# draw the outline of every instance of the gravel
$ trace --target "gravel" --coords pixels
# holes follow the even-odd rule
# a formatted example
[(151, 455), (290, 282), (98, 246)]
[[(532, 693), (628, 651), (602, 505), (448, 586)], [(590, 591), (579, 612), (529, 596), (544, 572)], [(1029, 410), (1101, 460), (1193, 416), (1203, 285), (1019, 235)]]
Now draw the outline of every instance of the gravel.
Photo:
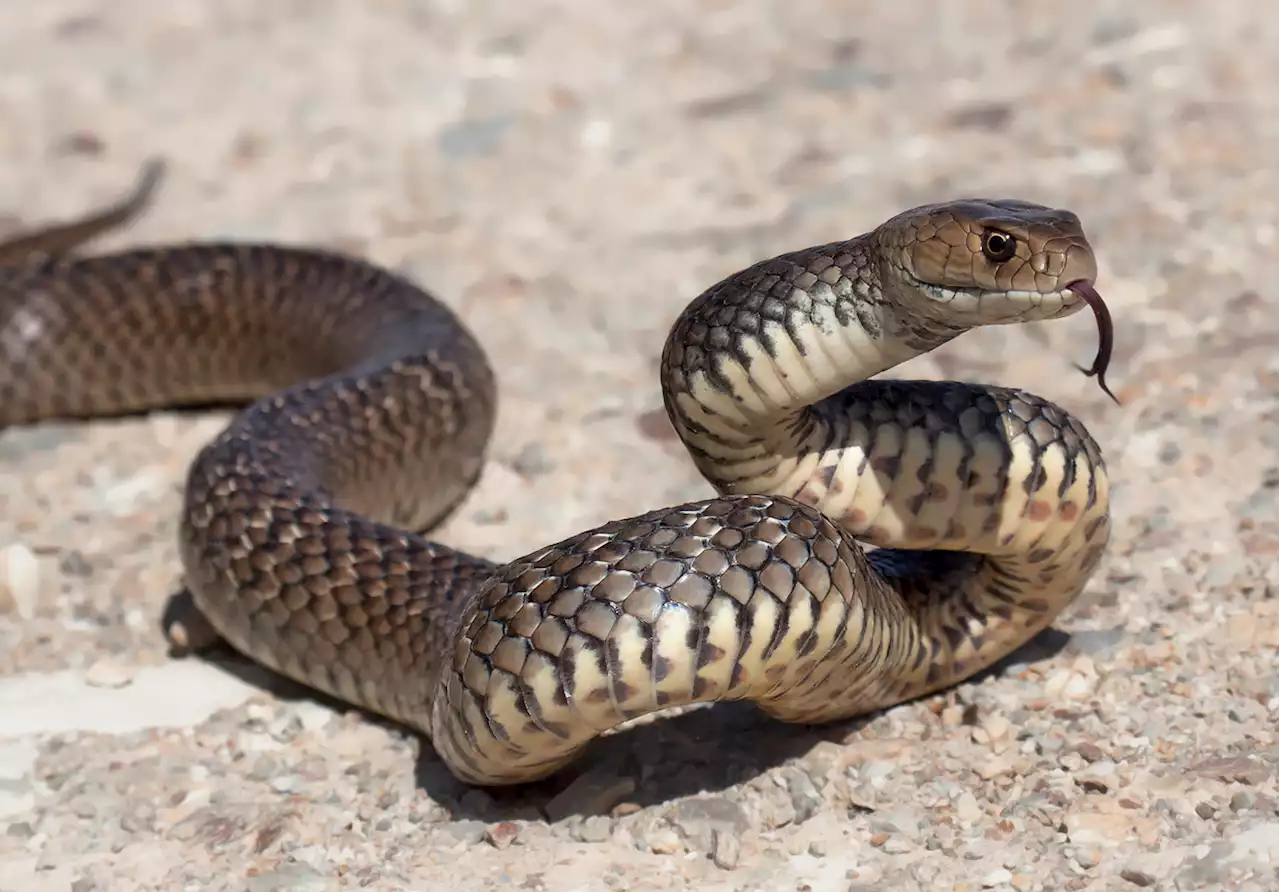
[(863, 231), (908, 205), (966, 194), (1014, 195), (1076, 209), (1101, 254), (1100, 288), (1116, 317), (1115, 406), (1069, 364), (1093, 356), (1092, 319), (975, 332), (894, 374), (1007, 382), (1051, 397), (1081, 416), (1102, 444), (1114, 482), (1115, 536), (1100, 572), (1074, 609), (1003, 668), (945, 694), (832, 728), (783, 727), (736, 703), (649, 720), (603, 740), (567, 776), (518, 791), (468, 791), (411, 735), (231, 660), (178, 659), (168, 653), (158, 622), (180, 584), (174, 529), (186, 465), (229, 415), (184, 413), (3, 431), (0, 448), (0, 890), (254, 889), (901, 890), (1277, 889), (1277, 571), (1276, 10), (1263, 4), (1087, 1), (1017, 17), (1006, 3), (845, 5), (826, 0), (750, 4), (346, 3), (279, 4), (56, 0), (0, 5), (0, 229), (70, 215), (123, 193), (147, 156), (165, 155), (171, 171), (153, 211), (101, 247), (186, 238), (266, 238), (344, 248), (409, 273), (457, 308), (496, 359), (503, 401), (492, 461), (469, 504), (436, 533), (455, 547), (510, 558), (598, 523), (708, 493), (664, 421), (654, 367), (668, 326), (685, 301), (728, 272), (770, 254)]

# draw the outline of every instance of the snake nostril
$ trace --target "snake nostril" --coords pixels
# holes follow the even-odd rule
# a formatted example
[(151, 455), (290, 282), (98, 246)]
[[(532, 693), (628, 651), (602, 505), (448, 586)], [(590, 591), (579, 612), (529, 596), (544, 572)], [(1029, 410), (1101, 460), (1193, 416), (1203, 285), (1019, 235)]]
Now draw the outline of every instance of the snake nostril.
[(1082, 283), (1091, 285), (1095, 281), (1097, 274), (1097, 265), (1094, 253), (1087, 245), (1074, 244), (1067, 249), (1061, 275), (1062, 280), (1073, 284)]

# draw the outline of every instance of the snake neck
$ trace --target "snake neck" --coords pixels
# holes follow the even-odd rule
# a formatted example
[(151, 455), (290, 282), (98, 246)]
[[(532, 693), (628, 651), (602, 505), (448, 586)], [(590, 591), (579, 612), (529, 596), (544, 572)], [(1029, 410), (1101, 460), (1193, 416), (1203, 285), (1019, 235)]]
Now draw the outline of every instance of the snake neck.
[(833, 422), (829, 402), (847, 388), (946, 343), (963, 331), (924, 314), (905, 312), (873, 259), (874, 246), (869, 235), (778, 256), (754, 265), (722, 281), (695, 299), (677, 320), (663, 349), (661, 377), (665, 406), (674, 427), (702, 473), (722, 493), (767, 491), (757, 487), (777, 484), (770, 471), (800, 431), (819, 439)]

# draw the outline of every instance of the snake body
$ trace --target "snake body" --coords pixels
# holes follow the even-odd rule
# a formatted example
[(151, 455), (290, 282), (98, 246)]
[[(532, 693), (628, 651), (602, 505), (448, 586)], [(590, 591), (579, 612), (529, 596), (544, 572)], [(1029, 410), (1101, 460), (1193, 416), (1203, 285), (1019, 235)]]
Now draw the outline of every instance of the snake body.
[(857, 237), (781, 255), (731, 275), (693, 300), (674, 322), (661, 357), (661, 387), (672, 425), (716, 496), (609, 522), (501, 565), (451, 549), (419, 535), (462, 499), (481, 472), (496, 413), (495, 379), (479, 342), (448, 309), (406, 279), (352, 257), (276, 245), (186, 244), (72, 258), (69, 248), (136, 211), (142, 192), (128, 204), (0, 246), (0, 426), (231, 399), (249, 404), (196, 458), (187, 477), (179, 555), (195, 605), (222, 638), (249, 657), (295, 680), (423, 732), (452, 772), (470, 784), (497, 785), (537, 780), (570, 763), (591, 739), (633, 717), (693, 702), (748, 699), (781, 721), (817, 723), (847, 718), (941, 690), (992, 664), (1052, 622), (1086, 585), (1109, 539), (1108, 479), (1098, 446), (1080, 422), (1055, 404), (1017, 389), (966, 383), (867, 379), (977, 326), (1060, 318), (1094, 305), (1095, 258), (1075, 214), (1018, 201), (967, 200), (914, 208)]

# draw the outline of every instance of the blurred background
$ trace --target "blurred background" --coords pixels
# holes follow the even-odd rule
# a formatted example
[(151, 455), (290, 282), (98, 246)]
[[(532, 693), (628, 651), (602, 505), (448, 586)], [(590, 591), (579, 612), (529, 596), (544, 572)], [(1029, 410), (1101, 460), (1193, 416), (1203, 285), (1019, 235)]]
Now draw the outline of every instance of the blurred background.
[[(670, 322), (690, 298), (732, 271), (775, 253), (861, 233), (911, 205), (964, 196), (1016, 197), (1075, 210), (1102, 259), (1098, 284), (1117, 325), (1110, 381), (1124, 405), (1115, 406), (1071, 364), (1090, 362), (1098, 341), (1092, 317), (976, 332), (893, 373), (1018, 385), (1060, 402), (1083, 419), (1102, 445), (1114, 477), (1115, 533), (1107, 564), (1063, 629), (1108, 633), (1040, 668), (1115, 677), (1109, 698), (1137, 715), (1124, 733), (1172, 742), (1169, 755), (1107, 749), (1109, 760), (1190, 777), (1197, 762), (1270, 746), (1269, 767), (1245, 792), (1271, 798), (1233, 812), (1227, 780), (1141, 831), (1109, 826), (1064, 845), (1052, 830), (1086, 793), (1068, 783), (1047, 824), (993, 831), (999, 808), (973, 826), (1016, 854), (980, 862), (996, 888), (1114, 888), (1130, 854), (1205, 844), (1275, 823), (1275, 676), (1277, 308), (1277, 9), (1251, 0), (1077, 0), (1071, 4), (674, 0), (647, 3), (168, 0), (0, 3), (0, 232), (81, 213), (126, 193), (147, 158), (164, 158), (169, 172), (147, 215), (100, 246), (228, 238), (335, 246), (407, 272), (459, 311), (492, 355), (500, 376), (502, 414), (489, 471), (468, 506), (439, 535), (454, 545), (507, 559), (604, 521), (708, 494), (663, 415), (655, 366)], [(100, 656), (135, 665), (166, 663), (155, 620), (177, 577), (172, 535), (186, 463), (228, 415), (7, 432), (0, 440), (0, 541), (25, 543), (47, 571), (35, 598), (0, 615), (0, 673), (55, 672)], [(897, 889), (980, 876), (962, 863), (917, 870), (865, 843), (849, 855)], [(956, 775), (973, 754), (939, 764), (928, 741), (909, 744), (922, 778)], [(1226, 854), (1177, 888), (1242, 881)], [(1123, 720), (1058, 719), (1066, 735), (1100, 740)], [(656, 744), (631, 756), (660, 778), (676, 757)], [(1189, 854), (1146, 870), (1153, 884), (1199, 863)], [(670, 862), (640, 838), (626, 871)], [(74, 801), (48, 793), (42, 814), (76, 823)], [(484, 866), (499, 856), (465, 831), (466, 857)], [(500, 855), (517, 880), (543, 869), (517, 859), (519, 846)], [(1041, 696), (1044, 678), (1034, 682), (978, 696)], [(281, 852), (220, 854), (234, 869)], [(753, 744), (720, 740), (716, 748), (749, 762)], [(1156, 814), (1156, 794), (1135, 789), (1136, 814)], [(1021, 790), (1060, 770), (1034, 761)], [(858, 882), (829, 858), (815, 876)], [(742, 884), (709, 864), (707, 882)], [(748, 807), (755, 832), (778, 826)], [(1187, 817), (1204, 800), (1218, 817)], [(822, 809), (845, 821), (830, 791)], [(1229, 721), (1222, 705), (1253, 704)], [(379, 739), (387, 760), (402, 743)], [(320, 878), (336, 863), (316, 855)], [(929, 712), (904, 706), (909, 723)]]

